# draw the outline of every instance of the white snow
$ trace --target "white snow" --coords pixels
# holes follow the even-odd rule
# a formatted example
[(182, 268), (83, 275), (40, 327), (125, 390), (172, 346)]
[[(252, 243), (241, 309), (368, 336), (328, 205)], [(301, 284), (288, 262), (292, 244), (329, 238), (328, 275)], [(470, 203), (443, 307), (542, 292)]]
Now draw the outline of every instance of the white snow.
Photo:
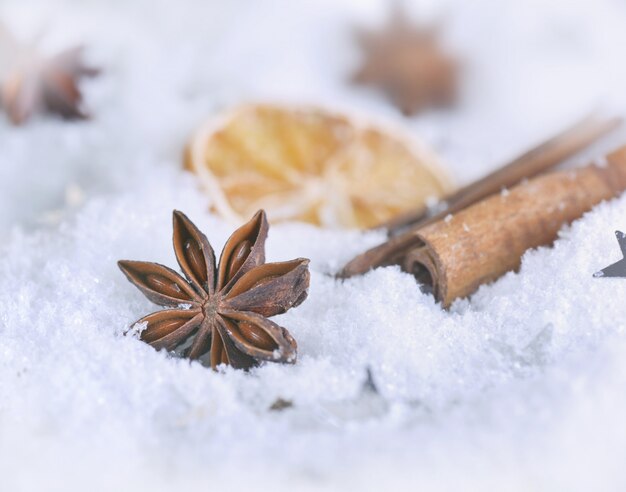
[[(423, 18), (446, 19), (447, 41), (467, 59), (466, 93), (459, 109), (404, 119), (376, 92), (347, 85), (346, 79), (358, 56), (349, 37), (355, 23), (373, 23), (385, 5), (377, 1), (208, 1), (4, 0), (0, 5), (0, 19), (26, 39), (39, 35), (49, 51), (80, 39), (87, 44), (89, 59), (106, 69), (102, 76), (84, 84), (93, 121), (73, 124), (45, 118), (17, 130), (0, 118), (0, 490), (45, 490), (348, 490), (622, 490), (626, 485), (623, 458), (626, 448), (626, 280), (591, 276), (622, 256), (613, 231), (626, 228), (626, 196), (601, 205), (564, 231), (554, 246), (526, 253), (520, 273), (510, 273), (445, 312), (397, 268), (385, 268), (342, 282), (330, 277), (350, 257), (383, 239), (382, 234), (324, 230), (300, 224), (273, 225), (267, 245), (269, 260), (311, 257), (311, 291), (303, 305), (277, 318), (298, 340), (299, 358), (295, 366), (264, 365), (248, 374), (228, 369), (219, 373), (165, 355), (124, 334), (132, 322), (155, 309), (117, 270), (117, 259), (151, 260), (175, 266), (171, 243), (171, 211), (184, 210), (220, 249), (233, 227), (206, 212), (209, 198), (201, 194), (193, 177), (180, 171), (180, 155), (187, 136), (205, 118), (241, 101), (268, 100), (323, 104), (401, 125), (439, 151), (460, 184), (478, 176), (599, 105), (623, 116), (626, 107), (625, 6), (616, 0), (544, 0), (418, 1), (410, 8)], [(622, 141), (624, 133), (586, 153), (594, 158)], [(360, 390), (370, 368), (381, 395)], [(268, 410), (277, 399), (294, 402), (282, 411)]]

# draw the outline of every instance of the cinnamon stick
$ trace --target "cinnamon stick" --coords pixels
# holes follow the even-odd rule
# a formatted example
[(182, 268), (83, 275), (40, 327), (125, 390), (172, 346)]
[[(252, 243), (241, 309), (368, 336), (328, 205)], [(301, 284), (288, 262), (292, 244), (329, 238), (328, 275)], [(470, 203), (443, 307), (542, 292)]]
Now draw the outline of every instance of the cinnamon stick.
[(517, 184), (521, 179), (531, 177), (554, 166), (583, 149), (621, 124), (621, 119), (600, 120), (592, 115), (529, 151), (483, 179), (460, 190), (447, 200), (449, 206), (443, 211), (431, 216), (421, 211), (402, 216), (394, 222), (387, 223), (391, 239), (357, 256), (344, 266), (338, 277), (345, 278), (366, 273), (373, 268), (400, 263), (407, 252), (418, 244), (415, 233), (418, 229), (443, 218), (450, 213), (454, 213), (503, 188)]
[(524, 153), (488, 175), (469, 185), (464, 187), (445, 199), (445, 207), (433, 215), (427, 210), (420, 209), (403, 214), (379, 226), (387, 229), (390, 236), (394, 236), (411, 227), (421, 227), (438, 220), (449, 214), (454, 213), (502, 189), (513, 186), (525, 178), (531, 178), (549, 169), (588, 146), (602, 136), (617, 128), (621, 123), (621, 119), (615, 118), (604, 120), (597, 118), (593, 113), (555, 136)]
[(601, 201), (615, 197), (626, 189), (626, 146), (609, 155), (605, 166), (592, 165), (577, 169), (548, 173), (512, 188), (509, 192), (496, 194), (451, 216), (420, 229), (412, 234), (414, 246), (402, 259), (401, 264), (405, 270), (413, 273), (418, 280), (432, 287), (434, 294), (444, 307), (448, 307), (456, 298), (464, 297), (472, 293), (481, 285), (497, 278), (508, 271), (518, 268), (523, 254), (528, 249), (552, 243), (563, 225), (572, 222)]

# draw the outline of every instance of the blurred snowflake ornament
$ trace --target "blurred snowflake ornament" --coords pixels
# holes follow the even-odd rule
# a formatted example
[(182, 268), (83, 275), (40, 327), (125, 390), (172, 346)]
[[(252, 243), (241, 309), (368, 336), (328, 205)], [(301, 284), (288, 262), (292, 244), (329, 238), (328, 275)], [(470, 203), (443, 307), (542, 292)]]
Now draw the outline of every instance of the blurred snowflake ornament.
[(78, 85), (81, 78), (96, 76), (100, 71), (83, 63), (82, 56), (83, 47), (79, 46), (71, 47), (52, 56), (47, 56), (40, 52), (35, 45), (19, 43), (4, 26), (0, 25), (0, 103), (13, 125), (20, 125), (26, 122), (33, 114), (46, 112), (57, 114), (66, 119), (83, 119), (88, 116), (82, 107), (82, 94)]

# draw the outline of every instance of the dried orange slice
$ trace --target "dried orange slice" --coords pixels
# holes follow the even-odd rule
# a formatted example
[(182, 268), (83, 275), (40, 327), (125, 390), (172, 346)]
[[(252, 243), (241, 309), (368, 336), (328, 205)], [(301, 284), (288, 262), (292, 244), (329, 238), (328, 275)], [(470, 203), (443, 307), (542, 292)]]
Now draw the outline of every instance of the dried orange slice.
[(353, 228), (370, 228), (386, 221), (401, 213), (426, 206), (427, 200), (438, 198), (450, 190), (449, 183), (439, 167), (435, 155), (416, 144), (373, 126), (359, 124), (345, 116), (314, 108), (289, 108), (267, 105), (243, 106), (204, 126), (195, 133), (186, 150), (185, 166), (197, 174), (212, 198), (215, 211), (238, 222), (264, 208), (272, 221), (299, 220), (323, 226)]

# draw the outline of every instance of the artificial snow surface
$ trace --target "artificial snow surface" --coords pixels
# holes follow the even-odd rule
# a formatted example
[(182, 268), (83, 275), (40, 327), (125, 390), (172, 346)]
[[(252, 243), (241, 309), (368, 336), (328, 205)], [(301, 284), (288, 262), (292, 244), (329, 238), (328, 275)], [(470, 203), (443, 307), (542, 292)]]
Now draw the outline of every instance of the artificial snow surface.
[[(562, 233), (554, 247), (528, 252), (519, 273), (511, 273), (445, 312), (397, 268), (386, 268), (341, 283), (329, 276), (355, 254), (383, 239), (381, 234), (321, 230), (302, 224), (273, 225), (267, 245), (269, 261), (311, 257), (312, 279), (308, 301), (277, 319), (298, 339), (299, 359), (295, 366), (266, 365), (247, 374), (228, 369), (215, 373), (198, 364), (172, 358), (122, 334), (131, 322), (155, 308), (117, 270), (117, 259), (142, 259), (176, 265), (171, 246), (171, 211), (181, 208), (219, 249), (234, 227), (205, 212), (210, 199), (197, 190), (196, 179), (180, 171), (180, 152), (191, 130), (209, 116), (240, 101), (269, 100), (325, 104), (401, 125), (439, 151), (457, 182), (467, 182), (598, 105), (624, 115), (626, 8), (620, 1), (503, 1), (415, 3), (413, 10), (424, 17), (445, 19), (449, 44), (465, 54), (467, 70), (463, 102), (457, 110), (404, 120), (375, 92), (350, 87), (345, 81), (355, 60), (349, 26), (370, 21), (385, 9), (380, 1), (191, 1), (183, 2), (67, 0), (36, 2), (5, 0), (0, 4), (0, 20), (27, 39), (40, 34), (50, 50), (80, 39), (88, 44), (90, 60), (105, 68), (102, 77), (84, 84), (93, 121), (73, 124), (44, 118), (18, 130), (0, 122), (0, 490), (256, 490), (363, 489), (622, 490), (626, 485), (623, 461), (626, 451), (626, 280), (592, 278), (593, 273), (621, 258), (614, 231), (626, 229), (626, 196), (599, 206)], [(361, 390), (369, 366), (380, 394)], [(294, 404), (280, 412), (268, 410), (278, 398)], [(605, 143), (587, 154), (598, 155), (611, 147)]]

